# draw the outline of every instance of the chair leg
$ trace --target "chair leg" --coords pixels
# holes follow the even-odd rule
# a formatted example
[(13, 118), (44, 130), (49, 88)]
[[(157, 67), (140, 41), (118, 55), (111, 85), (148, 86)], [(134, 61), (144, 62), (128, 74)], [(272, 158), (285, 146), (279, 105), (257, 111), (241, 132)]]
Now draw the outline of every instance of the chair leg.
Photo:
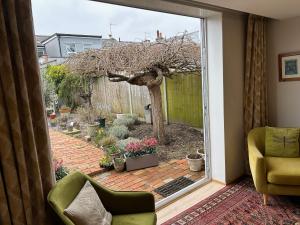
[(268, 194), (263, 194), (263, 204), (266, 205), (268, 204)]

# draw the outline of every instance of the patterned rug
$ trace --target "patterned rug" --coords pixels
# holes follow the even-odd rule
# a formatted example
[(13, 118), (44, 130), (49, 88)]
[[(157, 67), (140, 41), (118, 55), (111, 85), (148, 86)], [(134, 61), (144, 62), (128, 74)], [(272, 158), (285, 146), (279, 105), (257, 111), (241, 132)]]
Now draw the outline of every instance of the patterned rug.
[(245, 178), (236, 183), (225, 187), (208, 198), (202, 201), (180, 214), (164, 223), (163, 225), (231, 225), (235, 224), (244, 225), (260, 225), (264, 224), (269, 225), (300, 225), (300, 197), (270, 196), (269, 201), (269, 205), (267, 206), (262, 205), (262, 194), (257, 193), (250, 178)]

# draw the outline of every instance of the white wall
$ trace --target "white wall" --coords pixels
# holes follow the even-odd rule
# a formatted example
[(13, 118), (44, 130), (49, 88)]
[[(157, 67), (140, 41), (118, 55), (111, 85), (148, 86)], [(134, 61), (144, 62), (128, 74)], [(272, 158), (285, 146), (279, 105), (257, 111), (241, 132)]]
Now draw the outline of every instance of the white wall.
[(208, 38), (208, 63), (209, 95), (210, 124), (211, 148), (211, 159), (212, 179), (220, 181), (224, 183), (229, 183), (244, 174), (244, 155), (245, 151), (244, 144), (243, 121), (243, 101), (244, 71), (246, 20), (245, 16), (234, 14), (226, 14), (207, 18)]
[(230, 183), (239, 177), (244, 174), (245, 168), (244, 158), (245, 154), (243, 123), (243, 98), (244, 76), (245, 45), (246, 41), (246, 25), (247, 17), (240, 15), (223, 14), (223, 62), (224, 78), (223, 76), (224, 84), (224, 112), (225, 120), (224, 118), (225, 136), (225, 147), (226, 153), (225, 157), (226, 171), (226, 183)]
[(207, 45), (208, 67), (209, 101), (210, 132), (211, 158), (211, 165), (212, 179), (220, 181), (224, 183), (226, 179), (225, 160), (225, 153), (224, 116), (223, 81), (223, 61), (222, 22), (222, 14), (220, 14), (207, 18)]
[(269, 116), (271, 125), (285, 127), (300, 127), (300, 103), (299, 99), (300, 95), (300, 81), (279, 82), (278, 65), (278, 54), (290, 52), (300, 51), (300, 31), (299, 27), (300, 23), (300, 17), (280, 21), (270, 20), (268, 24), (267, 35), (268, 44), (267, 59), (268, 88)]

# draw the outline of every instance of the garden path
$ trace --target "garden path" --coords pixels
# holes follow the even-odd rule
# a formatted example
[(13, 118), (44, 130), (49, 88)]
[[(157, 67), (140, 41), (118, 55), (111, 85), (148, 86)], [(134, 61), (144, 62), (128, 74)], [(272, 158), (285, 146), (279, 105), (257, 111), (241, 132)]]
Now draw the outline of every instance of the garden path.
[(190, 172), (186, 159), (174, 159), (167, 162), (160, 162), (159, 166), (145, 169), (128, 172), (123, 172), (119, 173), (115, 171), (106, 171), (99, 166), (99, 160), (103, 153), (93, 145), (83, 140), (62, 133), (50, 128), (49, 131), (52, 150), (55, 158), (63, 160), (63, 165), (67, 167), (70, 170), (77, 170), (92, 176), (95, 179), (101, 184), (114, 190), (131, 191), (148, 191), (153, 193), (157, 202), (164, 197), (154, 192), (154, 189), (163, 185), (179, 177), (184, 176), (195, 181), (203, 178), (205, 174), (204, 171), (198, 172)]
[(75, 170), (80, 171), (89, 175), (100, 173), (103, 169), (99, 165), (99, 160), (103, 154), (101, 150), (93, 145), (85, 141), (62, 133), (50, 128), (49, 131), (51, 146), (53, 153), (54, 158), (63, 160), (63, 165), (67, 167), (70, 170)]

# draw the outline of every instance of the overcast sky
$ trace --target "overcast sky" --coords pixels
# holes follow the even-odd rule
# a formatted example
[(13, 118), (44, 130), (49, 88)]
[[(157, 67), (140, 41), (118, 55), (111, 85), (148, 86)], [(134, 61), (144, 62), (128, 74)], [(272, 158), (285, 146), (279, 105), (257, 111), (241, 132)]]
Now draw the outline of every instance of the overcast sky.
[(164, 37), (170, 37), (185, 31), (191, 32), (199, 29), (199, 19), (169, 14), (150, 11), (102, 3), (85, 0), (32, 0), (33, 13), (35, 29), (35, 33), (41, 35), (50, 35), (54, 33), (88, 34), (95, 35), (101, 35), (106, 39), (110, 31), (110, 25), (111, 23), (113, 37), (117, 39), (120, 37), (122, 41), (133, 41), (144, 40), (146, 35), (148, 39), (154, 40), (156, 36), (156, 30), (158, 29), (162, 32)]

